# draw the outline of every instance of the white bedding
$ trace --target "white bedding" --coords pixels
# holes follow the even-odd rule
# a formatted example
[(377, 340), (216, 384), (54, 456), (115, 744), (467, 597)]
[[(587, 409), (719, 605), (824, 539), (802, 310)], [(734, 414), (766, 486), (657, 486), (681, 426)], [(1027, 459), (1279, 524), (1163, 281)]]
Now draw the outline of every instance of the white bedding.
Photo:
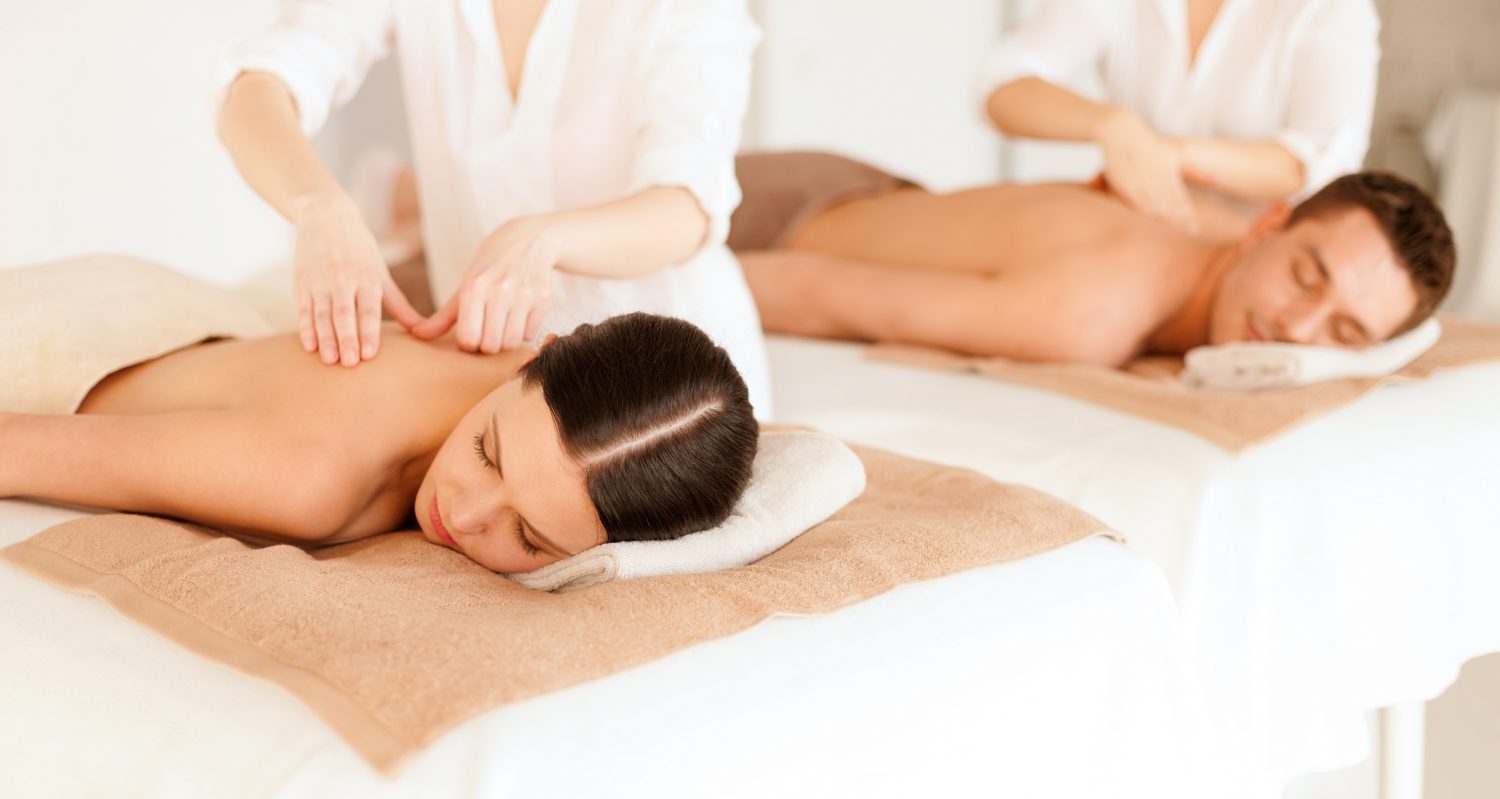
[(1500, 474), (1500, 363), (1455, 370), (1417, 384), (1390, 386), (1236, 456), (1188, 433), (1059, 395), (976, 376), (934, 372), (863, 359), (860, 346), (781, 337), (770, 342), (779, 421), (811, 424), (845, 439), (973, 468), (1002, 480), (1031, 485), (1074, 503), (1125, 533), (1133, 546), (1163, 568), (1174, 584), (1195, 669), (1204, 679), (1217, 736), (1235, 754), (1226, 784), (1243, 787), (1246, 796), (1280, 796), (1282, 786), (1297, 774), (1358, 763), (1368, 752), (1367, 709), (1436, 696), (1451, 682), (1463, 660), (1500, 647), (1500, 527), (1491, 497)]
[[(442, 739), (393, 782), (382, 780), (291, 695), (196, 656), (117, 615), (98, 599), (66, 593), (0, 565), (0, 760), (0, 796), (303, 797), (847, 796), (986, 795), (1040, 797), (1202, 797), (1181, 759), (1203, 740), (1204, 719), (1181, 654), (1170, 590), (1155, 567), (1117, 544), (1096, 537), (1044, 555), (904, 587), (822, 618), (781, 618), (621, 674), (487, 713)], [(0, 501), (0, 546), (22, 539), (78, 512), (16, 500)]]

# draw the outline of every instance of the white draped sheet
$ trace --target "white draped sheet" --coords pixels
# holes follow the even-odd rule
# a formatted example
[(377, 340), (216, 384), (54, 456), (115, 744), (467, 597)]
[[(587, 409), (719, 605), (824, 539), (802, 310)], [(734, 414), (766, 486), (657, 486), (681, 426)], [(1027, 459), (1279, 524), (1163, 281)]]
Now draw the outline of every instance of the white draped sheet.
[(1132, 546), (1162, 567), (1174, 585), (1194, 668), (1204, 685), (1217, 739), (1231, 759), (1213, 796), (1279, 797), (1284, 785), (1298, 774), (1356, 764), (1369, 752), (1367, 709), (1435, 697), (1453, 680), (1465, 659), (1500, 649), (1500, 532), (1492, 498), (1500, 468), (1500, 363), (1468, 367), (1410, 385), (1391, 385), (1240, 454), (1231, 454), (1187, 432), (1063, 396), (978, 376), (928, 371), (864, 359), (858, 345), (774, 337), (770, 343), (779, 420), (809, 424), (852, 441), (973, 468), (1003, 481), (1030, 485), (1070, 501), (1126, 534)]
[[(772, 619), (743, 633), (702, 644), (632, 670), (485, 713), (442, 738), (391, 782), (376, 775), (324, 724), (287, 692), (196, 656), (117, 614), (97, 598), (66, 593), (0, 563), (0, 766), (0, 796), (305, 797), (692, 797), (989, 795), (1039, 797), (1202, 797), (1193, 770), (1207, 761), (1179, 758), (1202, 743), (1206, 720), (1183, 658), (1169, 586), (1146, 558), (1097, 536), (1036, 557), (909, 585), (823, 617)], [(0, 546), (20, 540), (78, 512), (29, 502), (0, 500)]]

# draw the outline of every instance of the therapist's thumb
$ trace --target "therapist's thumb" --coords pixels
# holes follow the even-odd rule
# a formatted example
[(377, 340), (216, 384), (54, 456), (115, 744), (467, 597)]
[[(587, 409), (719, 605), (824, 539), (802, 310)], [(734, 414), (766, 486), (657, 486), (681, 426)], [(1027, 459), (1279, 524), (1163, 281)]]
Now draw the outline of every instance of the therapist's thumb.
[(456, 322), (458, 313), (460, 294), (455, 293), (444, 306), (433, 315), (410, 329), (411, 333), (419, 339), (428, 340), (437, 338), (445, 334)]

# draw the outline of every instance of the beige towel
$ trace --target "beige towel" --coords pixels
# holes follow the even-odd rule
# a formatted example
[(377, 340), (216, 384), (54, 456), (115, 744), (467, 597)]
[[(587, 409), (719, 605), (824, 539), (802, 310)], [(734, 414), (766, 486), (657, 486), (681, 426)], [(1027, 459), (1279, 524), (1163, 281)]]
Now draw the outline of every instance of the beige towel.
[[(372, 764), (385, 771), (465, 720), (500, 705), (611, 674), (685, 647), (738, 632), (777, 614), (823, 614), (907, 583), (1035, 554), (1105, 531), (1100, 522), (1061, 501), (1032, 490), (997, 483), (973, 472), (859, 448), (868, 474), (867, 492), (831, 518), (754, 564), (721, 572), (640, 578), (557, 594), (526, 589), (412, 533), (398, 533), (310, 552), (284, 545), (258, 548), (190, 526), (145, 516), (103, 515), (68, 522), (0, 551), (1, 557), (63, 587), (98, 595), (128, 616), (195, 651), (285, 687), (306, 702)], [(109, 679), (107, 663), (101, 661), (99, 679)]]
[(0, 272), (0, 412), (71, 414), (98, 382), (113, 372), (211, 338), (265, 336), (277, 331), (245, 298), (229, 290), (209, 286), (151, 262), (120, 255), (92, 255)]
[(1043, 388), (1192, 432), (1232, 452), (1270, 439), (1306, 421), (1344, 406), (1385, 382), (1421, 380), (1438, 371), (1500, 359), (1500, 325), (1451, 316), (1442, 317), (1443, 337), (1431, 349), (1392, 376), (1342, 379), (1302, 387), (1244, 393), (1191, 388), (1175, 379), (1182, 366), (1181, 358), (1143, 358), (1124, 370), (1072, 364), (1026, 364), (998, 358), (973, 358), (935, 350), (893, 345), (876, 345), (867, 350), (870, 358), (948, 371), (969, 371), (1011, 382)]

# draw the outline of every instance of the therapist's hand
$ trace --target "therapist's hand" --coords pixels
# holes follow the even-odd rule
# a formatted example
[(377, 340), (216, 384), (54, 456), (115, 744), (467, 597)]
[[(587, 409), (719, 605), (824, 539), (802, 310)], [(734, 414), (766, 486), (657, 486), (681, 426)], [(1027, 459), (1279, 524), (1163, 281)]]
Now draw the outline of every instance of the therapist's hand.
[(1187, 233), (1197, 233), (1197, 221), (1187, 187), (1181, 150), (1176, 142), (1158, 133), (1132, 112), (1119, 108), (1100, 127), (1098, 140), (1104, 150), (1105, 164), (1104, 176), (1110, 189), (1133, 208)]
[(560, 259), (563, 243), (561, 233), (546, 215), (515, 218), (500, 226), (482, 243), (459, 289), (439, 311), (412, 331), (418, 337), (426, 339), (439, 337), (452, 328), (461, 349), (491, 354), (516, 348), (536, 337), (550, 308), (552, 271)]
[(298, 309), (300, 340), (305, 351), (319, 353), (322, 362), (353, 367), (378, 355), (382, 305), (408, 330), (425, 321), (395, 284), (377, 244), (352, 199), (342, 194), (309, 198), (300, 204), (295, 216), (294, 293)]

